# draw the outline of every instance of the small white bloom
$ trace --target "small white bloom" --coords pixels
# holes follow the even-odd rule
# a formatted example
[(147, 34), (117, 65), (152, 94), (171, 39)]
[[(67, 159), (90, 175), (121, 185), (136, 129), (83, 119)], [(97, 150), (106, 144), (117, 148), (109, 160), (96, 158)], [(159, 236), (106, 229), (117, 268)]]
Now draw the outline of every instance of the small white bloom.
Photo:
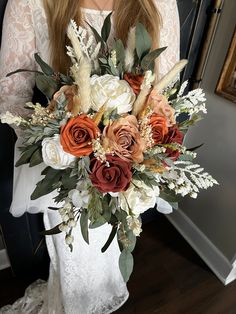
[(67, 232), (69, 230), (69, 226), (65, 223), (62, 223), (61, 225), (60, 223), (59, 230), (63, 232)]
[(93, 75), (91, 78), (91, 90), (92, 110), (98, 111), (105, 103), (107, 110), (111, 109), (112, 110), (117, 109), (117, 113), (120, 114), (126, 113), (132, 110), (133, 104), (136, 98), (134, 93), (128, 82), (124, 80), (120, 80), (119, 77), (107, 74), (102, 76)]
[(141, 229), (142, 224), (140, 220), (137, 217), (127, 216), (127, 223), (130, 230), (132, 230), (135, 236), (139, 236), (142, 231), (142, 227)]
[(74, 241), (74, 237), (70, 235), (67, 235), (65, 239), (65, 241), (67, 245), (71, 245)]
[(53, 137), (49, 138), (45, 138), (42, 142), (42, 155), (44, 163), (49, 166), (55, 169), (63, 169), (68, 168), (71, 163), (76, 159), (76, 157), (64, 151), (60, 143), (60, 138), (59, 134), (55, 134)]
[(71, 200), (73, 204), (76, 208), (87, 208), (89, 202), (90, 196), (87, 186), (87, 182), (83, 180), (78, 183), (76, 189), (71, 190), (68, 195)]
[(156, 203), (156, 199), (159, 195), (159, 187), (155, 186), (152, 187), (154, 188), (149, 187), (141, 181), (135, 180), (133, 180), (133, 185), (132, 183), (127, 191), (120, 193), (119, 197), (120, 207), (124, 210), (129, 213), (130, 209), (134, 215), (138, 217), (139, 215), (149, 209), (154, 207)]
[(68, 221), (68, 226), (72, 228), (76, 227), (77, 223), (74, 219), (72, 219)]

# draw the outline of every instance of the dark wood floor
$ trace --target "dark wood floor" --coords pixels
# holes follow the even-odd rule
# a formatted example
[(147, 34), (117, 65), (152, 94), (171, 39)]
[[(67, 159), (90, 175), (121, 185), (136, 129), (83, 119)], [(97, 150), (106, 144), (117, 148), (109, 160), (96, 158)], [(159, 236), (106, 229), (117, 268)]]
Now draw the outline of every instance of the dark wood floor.
[[(152, 314), (152, 313), (165, 314), (236, 314), (236, 282), (225, 287), (201, 260), (192, 249), (178, 233), (168, 221), (165, 217), (159, 215), (158, 220), (144, 225), (144, 230), (138, 242), (135, 252), (135, 267), (134, 272), (129, 282), (128, 286), (130, 293), (130, 298), (122, 308), (115, 313), (119, 314)], [(25, 288), (29, 283), (27, 279), (23, 280), (12, 278), (9, 270), (0, 271), (0, 307), (5, 304), (13, 302), (14, 300), (23, 295)]]

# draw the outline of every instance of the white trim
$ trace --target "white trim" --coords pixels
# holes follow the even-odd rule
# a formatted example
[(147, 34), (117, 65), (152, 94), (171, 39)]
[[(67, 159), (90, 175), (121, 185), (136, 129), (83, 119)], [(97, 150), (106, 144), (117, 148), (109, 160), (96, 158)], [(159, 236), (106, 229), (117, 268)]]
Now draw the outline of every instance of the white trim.
[(0, 250), (0, 270), (6, 269), (6, 268), (10, 267), (10, 263), (7, 253), (6, 249), (2, 249), (4, 250)]
[(236, 261), (232, 263), (225, 257), (222, 253), (210, 240), (193, 222), (180, 208), (172, 214), (166, 216), (169, 220), (193, 248), (206, 263), (220, 280), (226, 285), (236, 279)]

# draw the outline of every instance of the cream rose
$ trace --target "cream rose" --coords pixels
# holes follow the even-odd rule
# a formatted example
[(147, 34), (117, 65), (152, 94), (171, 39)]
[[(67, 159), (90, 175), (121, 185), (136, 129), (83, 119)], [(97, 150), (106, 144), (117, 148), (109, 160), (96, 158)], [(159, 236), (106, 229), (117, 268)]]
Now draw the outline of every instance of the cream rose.
[(63, 169), (68, 168), (72, 161), (73, 162), (76, 158), (74, 156), (64, 151), (60, 143), (60, 138), (59, 134), (55, 134), (53, 137), (49, 138), (45, 138), (42, 142), (42, 155), (44, 163), (49, 166), (55, 169)]
[(117, 77), (112, 75), (107, 74), (100, 77), (94, 74), (91, 78), (91, 92), (92, 110), (98, 111), (105, 103), (108, 109), (117, 109), (117, 113), (120, 114), (126, 113), (132, 110), (133, 104), (136, 98), (135, 94), (129, 84), (125, 80), (121, 80)]
[(141, 181), (137, 180), (133, 180), (129, 187), (126, 191), (119, 194), (119, 199), (120, 207), (128, 213), (130, 213), (130, 209), (132, 213), (132, 214), (136, 216), (137, 217), (142, 213), (149, 209), (154, 207), (156, 203), (157, 198), (159, 195), (159, 187), (155, 186), (152, 188), (148, 186)]

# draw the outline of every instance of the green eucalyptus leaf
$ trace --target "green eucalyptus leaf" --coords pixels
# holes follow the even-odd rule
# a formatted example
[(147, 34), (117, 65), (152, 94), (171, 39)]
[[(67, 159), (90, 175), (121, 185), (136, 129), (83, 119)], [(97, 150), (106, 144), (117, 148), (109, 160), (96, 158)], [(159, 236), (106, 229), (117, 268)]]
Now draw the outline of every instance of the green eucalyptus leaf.
[(105, 44), (105, 43), (103, 39), (99, 34), (95, 28), (91, 25), (88, 23), (87, 23), (93, 32), (94, 35), (97, 42), (101, 42), (101, 46), (104, 50)]
[(52, 235), (61, 233), (61, 229), (60, 231), (59, 226), (62, 224), (60, 224), (58, 225), (53, 228), (49, 230), (46, 230), (39, 233), (42, 235)]
[(50, 193), (50, 192), (54, 191), (57, 187), (58, 186), (54, 184), (60, 182), (61, 177), (62, 175), (62, 171), (60, 170), (56, 170), (52, 168), (49, 168), (46, 175), (44, 179), (43, 179), (37, 183), (36, 187), (31, 196), (31, 200), (34, 200), (40, 197)]
[(81, 232), (84, 239), (87, 244), (89, 244), (89, 240), (88, 227), (88, 218), (89, 218), (87, 210), (83, 209), (83, 210), (80, 217), (80, 222)]
[(34, 56), (36, 61), (39, 65), (44, 73), (49, 76), (52, 76), (54, 74), (54, 70), (45, 62), (43, 61), (39, 55), (40, 54), (35, 53)]
[(120, 63), (124, 64), (125, 56), (125, 48), (123, 43), (122, 40), (118, 39), (120, 40), (116, 40), (113, 46), (113, 48), (116, 52), (116, 55), (118, 63), (120, 62)]
[(165, 189), (167, 190), (161, 191), (160, 192), (160, 197), (169, 203), (177, 203), (181, 198), (181, 196), (180, 195), (176, 195), (174, 191), (172, 191)]
[(134, 262), (133, 257), (130, 251), (125, 249), (121, 252), (119, 259), (119, 267), (122, 275), (125, 282), (129, 282), (128, 281), (133, 270), (133, 268)]
[(100, 227), (106, 223), (107, 223), (106, 219), (102, 216), (99, 217), (101, 218), (98, 218), (93, 224), (92, 221), (89, 225), (89, 229), (95, 229), (99, 227)]
[(29, 167), (33, 167), (43, 162), (42, 153), (40, 148), (38, 148), (32, 155), (30, 159)]
[(113, 225), (113, 226), (108, 239), (107, 241), (101, 250), (103, 254), (106, 250), (107, 250), (110, 245), (115, 237), (117, 232), (117, 225)]
[(152, 44), (151, 38), (149, 34), (143, 24), (139, 23), (137, 23), (136, 28), (136, 49), (137, 55), (140, 60), (150, 51)]
[(52, 77), (44, 75), (36, 74), (36, 85), (39, 90), (46, 96), (51, 99), (53, 95), (59, 88), (58, 84), (57, 83)]
[(24, 69), (18, 69), (18, 70), (11, 72), (6, 75), (6, 77), (8, 77), (15, 74), (25, 72), (37, 73), (43, 75), (43, 72), (38, 71), (34, 70)]
[(107, 40), (110, 34), (111, 28), (111, 18), (112, 12), (109, 14), (108, 14), (104, 21), (104, 23), (102, 27), (101, 33), (102, 39), (105, 41), (103, 42), (107, 42)]
[(16, 162), (15, 166), (17, 167), (22, 165), (25, 164), (29, 163), (32, 156), (35, 152), (36, 151), (37, 151), (39, 147), (37, 144), (33, 144), (35, 145), (28, 146), (26, 151), (26, 148), (24, 152), (21, 156), (20, 159)]
[(141, 62), (141, 66), (144, 71), (151, 70), (153, 71), (154, 70), (155, 60), (167, 47), (162, 47), (164, 48), (161, 48), (154, 50), (148, 54), (144, 56)]

